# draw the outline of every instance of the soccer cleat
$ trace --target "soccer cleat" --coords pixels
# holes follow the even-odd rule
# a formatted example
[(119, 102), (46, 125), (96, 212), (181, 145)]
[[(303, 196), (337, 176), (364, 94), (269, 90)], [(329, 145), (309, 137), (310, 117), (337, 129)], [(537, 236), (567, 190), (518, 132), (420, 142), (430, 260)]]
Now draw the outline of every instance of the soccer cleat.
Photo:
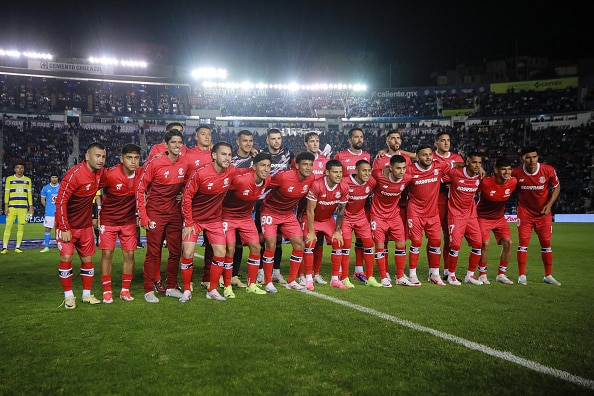
[(165, 294), (167, 297), (171, 297), (178, 298), (178, 299), (182, 297), (182, 293), (180, 289), (177, 287), (175, 288), (169, 288), (167, 289)]
[(513, 285), (514, 283), (514, 282), (507, 278), (508, 277), (504, 274), (499, 274), (498, 276), (497, 274), (496, 281), (498, 282), (509, 285)]
[(68, 296), (70, 297), (65, 297), (63, 304), (66, 310), (67, 309), (75, 309), (76, 307), (76, 297), (74, 296)]
[(275, 287), (272, 282), (270, 282), (265, 286), (265, 290), (267, 293), (271, 293), (273, 294), (278, 292), (278, 291)]
[(322, 284), (326, 284), (329, 283), (325, 280), (323, 278), (320, 274), (315, 274), (313, 278), (315, 282), (315, 283)]
[(162, 295), (166, 294), (166, 290), (162, 282), (163, 281), (158, 281), (154, 282), (154, 289), (158, 294), (162, 294)]
[(287, 283), (282, 274), (278, 273), (278, 274), (272, 276), (272, 281), (281, 284), (286, 285)]
[(256, 283), (260, 284), (264, 284), (265, 280), (263, 269), (259, 269), (257, 275), (256, 279)]
[(461, 284), (461, 282), (457, 279), (455, 275), (449, 275), (447, 280), (450, 285), (456, 286), (460, 286)]
[(411, 284), (411, 286), (421, 286), (422, 284), (419, 280), (417, 276), (415, 275), (413, 275), (409, 277), (409, 280)]
[(445, 282), (449, 280), (449, 275), (445, 273), (443, 273), (442, 277), (442, 281)]
[(364, 272), (355, 272), (354, 275), (355, 278), (364, 283), (367, 281), (367, 278)]
[(134, 297), (132, 297), (129, 291), (121, 291), (119, 297), (121, 300), (128, 301), (133, 301), (134, 299)]
[(83, 303), (88, 303), (92, 305), (99, 304), (102, 302), (98, 299), (92, 294), (84, 295), (82, 299)]
[(333, 280), (330, 282), (330, 286), (334, 288), (343, 289), (348, 289), (348, 286), (343, 283), (342, 281), (338, 280)]
[(307, 282), (305, 276), (302, 275), (298, 277), (298, 283), (302, 286), (306, 286)]
[(42, 253), (48, 252), (51, 250), (47, 247), (46, 247), (41, 250), (39, 251)]
[(222, 275), (221, 275), (219, 279), (219, 287), (223, 288), (225, 287), (224, 283), (224, 279)]
[(378, 282), (375, 278), (376, 277), (370, 276), (365, 283), (366, 286), (377, 287), (382, 287), (382, 284)]
[(114, 303), (113, 302), (113, 296), (111, 291), (109, 291), (103, 293), (103, 303), (108, 304)]
[(543, 282), (549, 284), (557, 286), (561, 286), (561, 283), (556, 280), (552, 275), (548, 275), (543, 278)]
[(183, 293), (181, 298), (179, 298), (179, 302), (184, 303), (188, 301), (192, 298), (192, 294), (191, 291), (187, 290), (186, 289)]
[(226, 298), (220, 295), (217, 289), (214, 289), (210, 291), (207, 291), (206, 295), (206, 299), (221, 301), (226, 301)]
[(3, 248), (0, 252), (2, 254), (7, 254), (7, 248)]
[(300, 291), (305, 290), (305, 287), (300, 285), (295, 281), (290, 282), (292, 283), (285, 283), (285, 287), (288, 289)]
[(392, 288), (392, 284), (390, 278), (388, 277), (381, 279), (381, 286), (387, 288)]
[(477, 279), (475, 275), (470, 275), (472, 276), (466, 276), (464, 281), (465, 283), (469, 283), (475, 285), (482, 285), (483, 283)]
[(236, 298), (235, 293), (234, 293), (231, 285), (228, 286), (223, 289), (223, 294), (225, 298), (231, 299)]
[(480, 275), (478, 279), (480, 281), (485, 285), (490, 285), (490, 281), (488, 279), (486, 274), (484, 275)]
[(396, 280), (396, 285), (405, 286), (412, 286), (412, 284), (409, 279), (405, 276), (402, 277), (397, 279)]
[(208, 290), (210, 285), (210, 282), (201, 282), (200, 285), (202, 288)]
[(15, 253), (23, 253), (23, 251), (19, 248), (15, 248)]
[(262, 289), (263, 288), (259, 285), (255, 283), (253, 283), (248, 286), (247, 285), (246, 291), (247, 293), (263, 295), (264, 294), (266, 294), (266, 291)]
[(432, 274), (428, 279), (428, 281), (432, 284), (434, 284), (440, 286), (445, 286), (446, 284), (444, 283), (439, 275), (440, 274)]
[(233, 276), (231, 280), (231, 285), (234, 286), (241, 288), (244, 288), (248, 286), (242, 282), (239, 278), (238, 276)]
[(144, 298), (146, 302), (151, 303), (158, 303), (159, 301), (158, 297), (155, 296), (155, 292), (153, 291), (145, 293)]
[(527, 279), (526, 275), (520, 275), (518, 279), (517, 283), (523, 285), (527, 285)]
[(306, 281), (306, 283), (305, 288), (310, 291), (313, 291), (315, 289), (314, 285), (314, 281), (312, 280), (308, 281)]
[(342, 283), (349, 288), (353, 288), (355, 287), (353, 283), (352, 283), (348, 277), (342, 280)]

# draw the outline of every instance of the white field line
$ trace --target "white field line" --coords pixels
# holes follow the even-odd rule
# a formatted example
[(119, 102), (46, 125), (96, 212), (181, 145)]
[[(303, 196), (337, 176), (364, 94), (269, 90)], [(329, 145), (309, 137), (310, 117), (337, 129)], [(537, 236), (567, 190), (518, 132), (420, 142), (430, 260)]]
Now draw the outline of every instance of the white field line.
[(594, 380), (583, 378), (564, 371), (545, 366), (533, 361), (518, 357), (509, 352), (500, 351), (478, 343), (474, 342), (455, 336), (405, 320), (372, 309), (314, 292), (305, 290), (304, 292), (312, 295), (347, 307), (415, 330), (425, 332), (440, 338), (459, 344), (463, 346), (525, 367), (537, 372), (553, 376), (581, 386), (590, 389), (594, 389)]

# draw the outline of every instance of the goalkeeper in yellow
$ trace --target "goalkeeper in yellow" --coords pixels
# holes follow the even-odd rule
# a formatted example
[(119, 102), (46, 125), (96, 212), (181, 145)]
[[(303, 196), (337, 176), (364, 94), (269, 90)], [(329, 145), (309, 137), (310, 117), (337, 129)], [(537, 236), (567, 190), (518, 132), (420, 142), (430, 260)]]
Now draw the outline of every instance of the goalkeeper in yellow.
[(17, 163), (14, 168), (15, 174), (6, 178), (4, 200), (4, 211), (6, 215), (6, 225), (3, 237), (3, 246), (0, 254), (6, 254), (13, 224), (18, 217), (17, 228), (17, 233), (15, 251), (17, 253), (22, 253), (20, 246), (22, 242), (26, 220), (29, 215), (33, 216), (34, 210), (32, 196), (32, 180), (28, 177), (24, 176), (24, 165), (21, 163)]

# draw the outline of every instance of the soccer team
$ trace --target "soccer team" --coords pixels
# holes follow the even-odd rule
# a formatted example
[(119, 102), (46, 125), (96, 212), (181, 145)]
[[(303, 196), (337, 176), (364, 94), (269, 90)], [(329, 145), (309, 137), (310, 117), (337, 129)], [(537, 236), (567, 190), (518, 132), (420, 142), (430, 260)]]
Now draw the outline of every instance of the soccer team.
[[(364, 148), (364, 131), (355, 127), (348, 132), (349, 148), (337, 153), (331, 160), (328, 151), (321, 153), (319, 136), (314, 132), (304, 136), (305, 151), (296, 156), (282, 145), (282, 133), (276, 128), (267, 132), (267, 147), (260, 152), (254, 149), (252, 132), (240, 131), (235, 156), (228, 142), (211, 143), (210, 127), (201, 125), (196, 130), (197, 145), (190, 149), (183, 145), (183, 124), (168, 124), (162, 143), (154, 146), (144, 166), (140, 167), (140, 147), (131, 143), (123, 146), (119, 165), (105, 170), (105, 148), (99, 142), (89, 145), (84, 161), (71, 168), (61, 180), (55, 201), (55, 229), (60, 254), (59, 273), (64, 293), (64, 305), (68, 310), (77, 307), (72, 283), (74, 251), (81, 258), (82, 301), (92, 304), (102, 303), (91, 293), (94, 271), (95, 244), (92, 225), (92, 202), (98, 190), (104, 190), (100, 215), (101, 277), (104, 303), (112, 303), (111, 268), (116, 242), (119, 238), (124, 258), (120, 300), (133, 301), (130, 291), (137, 240), (137, 222), (146, 230), (147, 249), (143, 272), (145, 302), (159, 303), (158, 293), (186, 302), (192, 298), (195, 247), (201, 232), (206, 246), (201, 286), (207, 290), (205, 298), (222, 301), (236, 297), (232, 287), (245, 287), (249, 294), (278, 293), (275, 283), (293, 290), (314, 290), (314, 283), (327, 284), (320, 273), (324, 244), (331, 245), (330, 287), (342, 289), (355, 288), (351, 278), (371, 287), (392, 287), (388, 243), (394, 242), (395, 285), (421, 286), (417, 271), (424, 234), (427, 239), (426, 251), (429, 268), (428, 282), (435, 285), (488, 284), (487, 268), (491, 231), (502, 248), (495, 281), (505, 284), (514, 284), (506, 275), (512, 248), (511, 230), (504, 216), (505, 204), (515, 190), (518, 195), (518, 284), (527, 285), (526, 270), (528, 246), (533, 229), (541, 245), (545, 284), (561, 285), (552, 275), (552, 207), (561, 190), (554, 168), (539, 162), (537, 148), (525, 147), (520, 150), (522, 164), (513, 170), (509, 159), (497, 159), (492, 176), (485, 175), (480, 152), (468, 152), (465, 159), (450, 151), (450, 135), (442, 132), (435, 137), (435, 147), (421, 144), (414, 153), (402, 150), (402, 130), (387, 131), (386, 146), (373, 161)], [(471, 249), (464, 279), (455, 276), (462, 241), (466, 239)], [(282, 238), (292, 243), (287, 281), (280, 273)], [(246, 285), (238, 277), (243, 244), (249, 247)], [(165, 286), (161, 283), (161, 252), (165, 242), (168, 250)], [(355, 265), (352, 275), (349, 266), (354, 233)], [(410, 242), (408, 257), (409, 275), (405, 275), (407, 238)], [(444, 272), (440, 276), (442, 253)], [(180, 271), (182, 285), (177, 285)]]

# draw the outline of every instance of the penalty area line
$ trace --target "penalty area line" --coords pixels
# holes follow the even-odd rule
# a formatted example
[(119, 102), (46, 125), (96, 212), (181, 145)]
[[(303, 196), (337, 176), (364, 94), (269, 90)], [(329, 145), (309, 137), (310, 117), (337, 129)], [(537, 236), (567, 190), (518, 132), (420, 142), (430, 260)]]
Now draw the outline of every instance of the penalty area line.
[(446, 333), (405, 320), (356, 304), (334, 298), (326, 295), (311, 291), (303, 291), (309, 294), (361, 312), (366, 313), (411, 329), (431, 334), (432, 335), (463, 346), (519, 365), (540, 373), (546, 374), (581, 386), (590, 389), (594, 389), (594, 380), (587, 379), (577, 376), (565, 371), (552, 368), (527, 359), (516, 356), (509, 352), (501, 351), (494, 349), (482, 344), (474, 342)]

